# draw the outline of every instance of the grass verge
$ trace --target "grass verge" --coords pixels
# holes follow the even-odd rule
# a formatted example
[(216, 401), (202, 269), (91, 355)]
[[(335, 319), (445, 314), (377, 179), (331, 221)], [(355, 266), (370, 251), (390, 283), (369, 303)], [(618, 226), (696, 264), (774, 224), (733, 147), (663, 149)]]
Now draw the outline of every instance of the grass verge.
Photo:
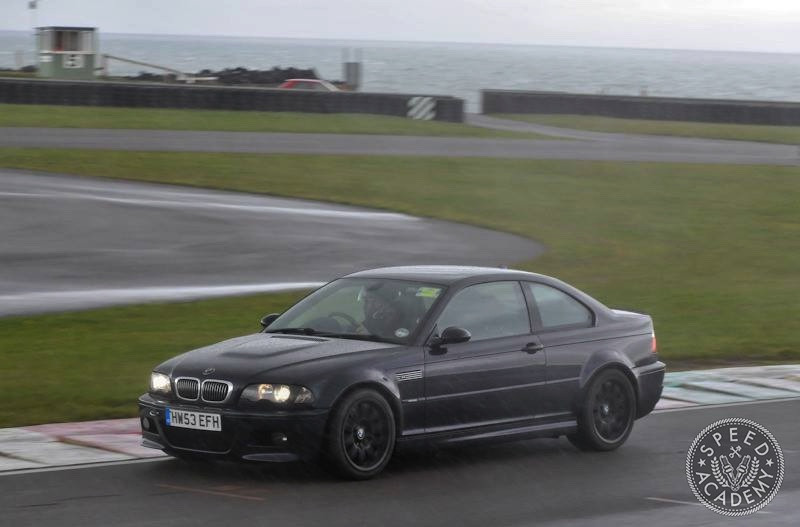
[(45, 127), (68, 128), (183, 130), (210, 131), (361, 134), (470, 137), (485, 138), (550, 138), (535, 134), (493, 130), (457, 123), (414, 120), (400, 117), (360, 114), (322, 114), (308, 113), (142, 108), (131, 108), (0, 104), (0, 127)]
[[(671, 366), (800, 361), (800, 276), (800, 169), (791, 167), (360, 156), (317, 156), (127, 152), (0, 148), (0, 166), (268, 193), (364, 205), (480, 225), (536, 238), (548, 245), (548, 253), (535, 261), (521, 263), (518, 267), (557, 276), (591, 293), (610, 306), (646, 311), (653, 315), (662, 355)], [(168, 355), (227, 336), (252, 330), (258, 317), (289, 298), (256, 297), (252, 303), (245, 299), (212, 300), (191, 304), (113, 308), (106, 312), (124, 314), (109, 320), (104, 311), (0, 320), (0, 346), (7, 365), (0, 380), (15, 396), (3, 423), (46, 420), (49, 412), (67, 419), (127, 415), (148, 369)], [(59, 396), (49, 405), (37, 380), (44, 376)], [(107, 375), (98, 377), (86, 369), (93, 360), (101, 361)], [(16, 407), (29, 408), (30, 416), (17, 412)], [(170, 310), (191, 314), (179, 319)], [(130, 379), (116, 387), (116, 378)], [(93, 390), (91, 398), (79, 392)]]
[(601, 132), (674, 136), (736, 140), (788, 144), (800, 144), (800, 126), (780, 126), (712, 123), (677, 121), (645, 120), (614, 118), (600, 116), (549, 114), (498, 114), (497, 117), (551, 126)]
[(81, 312), (0, 319), (0, 345), (4, 365), (0, 370), (0, 383), (4, 388), (5, 402), (0, 408), (0, 428), (30, 424), (134, 416), (136, 396), (146, 391), (151, 368), (173, 355), (226, 338), (254, 332), (260, 328), (258, 321), (263, 314), (283, 310), (299, 297), (299, 292), (208, 300), (188, 303), (156, 304), (108, 308)]

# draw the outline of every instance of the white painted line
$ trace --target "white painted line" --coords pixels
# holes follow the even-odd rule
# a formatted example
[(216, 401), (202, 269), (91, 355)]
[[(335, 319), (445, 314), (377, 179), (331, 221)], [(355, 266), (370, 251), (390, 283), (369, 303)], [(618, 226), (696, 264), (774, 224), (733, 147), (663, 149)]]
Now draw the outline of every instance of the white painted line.
[(24, 444), (48, 442), (55, 440), (48, 435), (39, 432), (20, 427), (15, 428), (8, 428), (0, 429), (0, 445), (15, 444), (21, 443)]
[[(686, 505), (698, 506), (705, 507), (702, 503), (696, 501), (696, 502), (685, 501), (666, 498), (652, 497), (645, 497), (644, 499), (648, 500), (661, 502), (668, 503)], [(757, 514), (771, 514), (771, 512), (762, 510), (760, 511), (756, 511)]]
[(730, 382), (710, 380), (704, 381), (698, 380), (694, 380), (683, 385), (690, 389), (701, 389), (709, 392), (720, 393), (755, 399), (779, 398), (791, 396), (792, 392), (786, 390), (769, 388), (759, 386), (755, 386), (738, 382)]
[(105, 462), (87, 463), (64, 466), (47, 467), (8, 471), (6, 472), (0, 472), (0, 477), (20, 475), (36, 473), (64, 471), (69, 470), (75, 470), (106, 467), (122, 465), (161, 462), (169, 460), (174, 458), (168, 457), (159, 457), (155, 458), (137, 459)]
[(729, 407), (743, 406), (759, 404), (784, 402), (793, 401), (798, 401), (800, 397), (787, 397), (789, 398), (769, 399), (748, 401), (714, 404), (699, 405), (676, 408), (666, 408), (652, 411), (653, 414), (684, 411), (712, 409), (718, 408)]
[(75, 445), (54, 440), (46, 441), (25, 443), (12, 441), (0, 443), (0, 454), (8, 457), (12, 457), (37, 463), (42, 466), (47, 466), (53, 464), (68, 465), (89, 463), (93, 462), (131, 460), (133, 456), (118, 453), (99, 449)]
[(154, 301), (179, 300), (259, 293), (277, 292), (318, 288), (325, 282), (280, 282), (278, 283), (206, 286), (118, 288), (64, 291), (32, 292), (0, 295), (0, 305), (14, 305), (16, 310), (24, 309), (30, 305), (32, 309), (41, 304), (58, 305), (77, 303), (95, 305), (102, 305), (104, 301), (132, 303)]
[(800, 382), (787, 379), (777, 378), (748, 378), (742, 377), (738, 382), (751, 385), (764, 386), (770, 388), (778, 388), (778, 389), (800, 393)]
[(134, 434), (88, 434), (70, 435), (62, 436), (61, 440), (74, 445), (107, 451), (117, 453), (136, 458), (162, 457), (166, 455), (162, 452), (157, 450), (141, 446), (142, 438), (140, 433)]
[(0, 196), (19, 198), (44, 199), (70, 199), (96, 201), (165, 208), (204, 209), (219, 209), (234, 210), (255, 213), (264, 213), (359, 219), (415, 221), (420, 218), (400, 213), (340, 210), (334, 209), (323, 209), (307, 207), (286, 207), (263, 205), (252, 205), (237, 203), (186, 201), (159, 199), (131, 198), (124, 198), (93, 194), (88, 194), (72, 192), (54, 193), (5, 192), (0, 192)]
[[(45, 472), (105, 467), (121, 465), (156, 462), (172, 459), (171, 457), (156, 457), (154, 458), (138, 459), (114, 461), (74, 464), (65, 466), (55, 466), (17, 470), (0, 471), (0, 477)], [(723, 407), (739, 406), (774, 403), (799, 400), (797, 398), (780, 399), (742, 402), (713, 405), (704, 405), (671, 409), (657, 410), (651, 413), (661, 413), (692, 410), (698, 410), (713, 409)], [(682, 502), (665, 498), (647, 497), (646, 499), (657, 501), (661, 501), (697, 505), (701, 505), (700, 503)], [(790, 450), (784, 450), (784, 452), (795, 452)]]
[(727, 394), (708, 391), (703, 389), (693, 389), (685, 388), (686, 384), (680, 387), (672, 386), (665, 386), (661, 396), (672, 399), (685, 401), (698, 404), (721, 404), (735, 402), (747, 401), (752, 398), (743, 397), (731, 394)]
[(655, 497), (645, 497), (646, 500), (656, 501), (661, 502), (686, 505), (703, 506), (703, 504), (699, 502), (695, 501), (695, 502), (686, 501)]
[(655, 409), (664, 409), (684, 407), (691, 406), (695, 406), (696, 403), (672, 399), (668, 397), (663, 396), (657, 403)]
[(41, 464), (21, 459), (8, 457), (0, 455), (0, 472), (17, 470), (41, 467)]

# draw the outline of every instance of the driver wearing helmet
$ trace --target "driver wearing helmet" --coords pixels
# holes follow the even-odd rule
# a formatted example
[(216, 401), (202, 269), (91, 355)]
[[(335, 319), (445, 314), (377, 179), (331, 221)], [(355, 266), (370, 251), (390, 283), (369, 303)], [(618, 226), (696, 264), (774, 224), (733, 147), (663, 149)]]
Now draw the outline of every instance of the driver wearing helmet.
[(393, 336), (401, 321), (402, 317), (402, 313), (397, 302), (398, 298), (398, 291), (388, 288), (385, 286), (372, 289), (368, 288), (364, 288), (361, 293), (363, 303), (364, 319), (361, 325), (364, 329), (366, 333), (387, 337)]

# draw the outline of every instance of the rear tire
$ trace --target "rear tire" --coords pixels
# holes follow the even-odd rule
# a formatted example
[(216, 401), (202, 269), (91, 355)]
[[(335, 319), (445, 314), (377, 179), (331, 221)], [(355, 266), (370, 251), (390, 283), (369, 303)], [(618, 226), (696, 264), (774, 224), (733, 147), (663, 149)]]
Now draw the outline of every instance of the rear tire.
[(325, 449), (327, 465), (339, 475), (348, 479), (361, 480), (372, 478), (382, 471), (391, 458), (395, 446), (396, 430), (394, 415), (391, 406), (382, 395), (372, 389), (359, 389), (345, 396), (335, 407), (329, 421)]
[(609, 451), (620, 447), (627, 439), (631, 432), (636, 413), (636, 399), (633, 386), (625, 374), (616, 369), (607, 369), (596, 375), (587, 388), (585, 398), (578, 412), (578, 431), (567, 438), (573, 445), (582, 450)]

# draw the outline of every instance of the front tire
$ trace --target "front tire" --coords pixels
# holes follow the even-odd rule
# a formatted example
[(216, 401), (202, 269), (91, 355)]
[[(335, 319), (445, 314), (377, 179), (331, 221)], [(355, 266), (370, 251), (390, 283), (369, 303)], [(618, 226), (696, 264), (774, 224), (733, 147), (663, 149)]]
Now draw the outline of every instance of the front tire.
[(627, 439), (631, 432), (636, 413), (636, 399), (633, 387), (626, 375), (617, 369), (609, 369), (601, 372), (592, 380), (586, 391), (586, 395), (578, 414), (578, 429), (576, 433), (568, 436), (569, 441), (578, 448), (582, 450), (609, 451), (620, 447)]
[(342, 477), (358, 480), (370, 479), (380, 473), (388, 463), (394, 450), (396, 435), (395, 419), (391, 406), (382, 395), (372, 389), (360, 389), (349, 394), (336, 405), (329, 422), (326, 445), (327, 460), (332, 469)]

